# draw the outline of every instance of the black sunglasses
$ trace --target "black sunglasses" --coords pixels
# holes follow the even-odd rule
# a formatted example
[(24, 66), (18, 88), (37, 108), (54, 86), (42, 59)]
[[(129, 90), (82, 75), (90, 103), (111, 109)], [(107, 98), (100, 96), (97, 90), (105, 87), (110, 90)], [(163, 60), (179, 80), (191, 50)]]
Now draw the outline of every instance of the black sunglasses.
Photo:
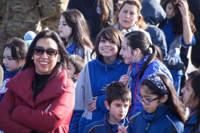
[(46, 51), (43, 47), (37, 46), (35, 46), (34, 49), (34, 54), (39, 56), (43, 55), (44, 52), (46, 52), (47, 56), (51, 58), (54, 57), (59, 53), (58, 50), (57, 50), (50, 48), (49, 47)]

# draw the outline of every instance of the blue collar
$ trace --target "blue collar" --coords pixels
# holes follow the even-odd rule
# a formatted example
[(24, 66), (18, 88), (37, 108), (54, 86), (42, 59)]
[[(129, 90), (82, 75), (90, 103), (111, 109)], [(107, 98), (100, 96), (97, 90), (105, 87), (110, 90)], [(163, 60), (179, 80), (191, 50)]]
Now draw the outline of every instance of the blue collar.
[(4, 75), (4, 79), (2, 80), (5, 80), (7, 78), (11, 78), (16, 75), (16, 74), (22, 70), (23, 66), (20, 66), (18, 70), (10, 72), (6, 70), (5, 66), (3, 64)]
[(106, 71), (107, 71), (107, 69), (115, 68), (116, 66), (122, 63), (121, 58), (119, 58), (114, 62), (106, 65), (101, 62), (98, 58), (97, 56), (96, 61), (96, 62), (98, 65), (99, 66)]
[(146, 61), (150, 55), (149, 53), (148, 55), (144, 56), (145, 57), (141, 60), (142, 61), (137, 63), (133, 62), (131, 63), (133, 75), (137, 74), (138, 72), (137, 67), (136, 69), (136, 64), (137, 64), (139, 71), (140, 71)]
[(68, 56), (69, 55), (75, 54), (74, 53), (76, 49), (77, 47), (78, 49), (78, 45), (75, 45), (75, 43), (72, 43), (68, 48), (67, 46), (66, 51), (68, 52)]
[(197, 120), (197, 118), (196, 114), (193, 114), (189, 119), (186, 124), (196, 124)]
[(107, 124), (106, 127), (107, 125), (108, 127), (108, 123), (113, 133), (119, 132), (118, 131), (118, 126), (126, 126), (126, 122), (125, 119), (127, 118), (124, 118), (120, 124), (115, 123), (117, 124), (112, 124), (108, 121), (109, 115), (110, 114), (108, 110), (105, 114), (105, 119), (106, 123), (104, 124)]
[(162, 120), (162, 117), (166, 115), (166, 114), (170, 109), (170, 107), (168, 106), (158, 106), (156, 112), (152, 114), (147, 113), (143, 108), (142, 112), (144, 117), (147, 121), (151, 122), (161, 118)]

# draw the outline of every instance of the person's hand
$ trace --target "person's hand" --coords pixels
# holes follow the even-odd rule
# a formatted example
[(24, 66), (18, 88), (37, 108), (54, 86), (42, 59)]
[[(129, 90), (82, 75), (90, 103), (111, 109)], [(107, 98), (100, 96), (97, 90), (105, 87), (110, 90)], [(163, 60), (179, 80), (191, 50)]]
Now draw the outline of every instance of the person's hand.
[(128, 75), (126, 74), (127, 75), (122, 75), (120, 78), (119, 82), (121, 82), (125, 84), (126, 86), (128, 82)]
[(118, 129), (119, 133), (127, 133), (127, 130), (126, 130), (128, 126), (126, 127), (122, 126), (118, 126)]
[(179, 2), (179, 6), (178, 7), (182, 16), (182, 18), (187, 17), (188, 21), (186, 22), (182, 22), (185, 23), (189, 22), (188, 9), (189, 11), (188, 5), (186, 1), (180, 0)]
[(97, 109), (96, 107), (96, 103), (97, 97), (93, 97), (94, 100), (89, 103), (88, 104), (89, 107), (86, 109), (91, 112), (92, 112)]

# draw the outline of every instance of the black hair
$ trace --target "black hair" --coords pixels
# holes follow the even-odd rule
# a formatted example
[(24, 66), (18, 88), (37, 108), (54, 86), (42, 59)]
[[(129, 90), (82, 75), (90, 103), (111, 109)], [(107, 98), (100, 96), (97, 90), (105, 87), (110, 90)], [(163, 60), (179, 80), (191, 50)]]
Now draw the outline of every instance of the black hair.
[[(139, 73), (139, 78), (141, 79), (143, 75), (145, 70), (148, 66), (151, 63), (156, 59), (162, 62), (162, 53), (158, 46), (151, 44), (147, 36), (144, 32), (140, 31), (134, 31), (127, 33), (124, 38), (128, 39), (127, 40), (127, 45), (131, 47), (132, 50), (135, 50), (136, 48), (140, 49), (140, 50), (144, 56), (148, 55), (149, 53), (150, 55), (144, 64), (142, 68)], [(150, 48), (151, 47), (153, 51), (152, 52), (151, 54)]]
[(127, 86), (120, 82), (112, 82), (112, 83), (106, 86), (106, 93), (105, 91), (106, 96), (106, 100), (110, 106), (112, 102), (113, 101), (117, 99), (124, 101), (122, 102), (129, 101), (131, 102), (132, 98), (132, 95), (130, 90)]
[(26, 42), (22, 39), (20, 38), (15, 37), (10, 39), (9, 39), (7, 44), (4, 46), (3, 51), (7, 48), (10, 48), (11, 52), (12, 59), (16, 60), (19, 64), (20, 60), (27, 58), (26, 57), (26, 55), (28, 51), (28, 46)]
[(200, 119), (200, 83), (199, 85), (200, 79), (200, 72), (198, 71), (194, 71), (188, 74), (189, 79), (187, 79), (191, 81), (191, 86), (194, 92), (193, 93), (194, 95), (191, 100), (198, 100), (198, 104), (194, 110), (195, 110), (195, 113), (191, 116), (189, 117), (187, 121), (189, 121), (190, 120), (192, 116), (196, 114), (197, 118), (197, 122), (195, 124), (192, 128), (190, 132), (190, 133), (194, 133), (198, 128), (200, 123), (199, 117)]
[(75, 68), (75, 73), (73, 74), (77, 74), (80, 73), (82, 69), (83, 69), (86, 64), (84, 60), (82, 60), (84, 59), (77, 55), (70, 55), (69, 57), (70, 61), (73, 65)]
[(94, 52), (95, 52), (98, 58), (102, 63), (103, 61), (103, 56), (100, 54), (99, 49), (99, 45), (101, 38), (103, 38), (107, 40), (111, 40), (114, 41), (118, 48), (117, 58), (118, 56), (118, 59), (120, 55), (119, 54), (121, 47), (122, 40), (123, 38), (123, 34), (117, 29), (113, 27), (107, 27), (109, 28), (104, 28), (97, 36), (95, 40), (95, 46), (91, 54), (91, 59)]
[(165, 93), (160, 89), (151, 81), (147, 79), (147, 78), (142, 81), (141, 86), (147, 86), (150, 90), (151, 93), (158, 96), (158, 97), (162, 97), (166, 94), (168, 95), (168, 100), (163, 104), (165, 105), (169, 105), (170, 107), (171, 112), (180, 120), (183, 122), (185, 122), (186, 119), (184, 115), (185, 113), (182, 103), (180, 102), (176, 94), (176, 92), (172, 82), (171, 81), (166, 75), (162, 74), (155, 74), (160, 77), (166, 87), (168, 92), (167, 93)]
[(32, 59), (31, 59), (34, 54), (34, 49), (39, 39), (44, 38), (50, 38), (55, 41), (58, 47), (58, 51), (60, 56), (61, 56), (60, 62), (57, 62), (57, 63), (52, 72), (53, 73), (58, 67), (58, 71), (57, 72), (53, 77), (57, 76), (57, 75), (63, 71), (63, 69), (66, 69), (67, 71), (67, 64), (69, 60), (69, 57), (66, 51), (63, 43), (59, 36), (56, 32), (49, 30), (45, 30), (40, 32), (39, 32), (34, 39), (31, 44), (28, 51), (26, 58), (26, 62), (22, 70), (24, 70), (28, 68), (34, 67), (35, 65)]

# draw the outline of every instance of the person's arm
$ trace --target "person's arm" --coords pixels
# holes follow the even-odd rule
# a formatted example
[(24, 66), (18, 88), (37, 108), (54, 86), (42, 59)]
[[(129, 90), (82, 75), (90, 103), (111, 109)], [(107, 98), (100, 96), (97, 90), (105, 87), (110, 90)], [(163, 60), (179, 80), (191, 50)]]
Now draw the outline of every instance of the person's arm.
[[(71, 86), (66, 86), (67, 90), (61, 95), (54, 99), (53, 100), (49, 109), (42, 111), (44, 110), (38, 110), (32, 109), (26, 106), (20, 105), (22, 106), (17, 106), (13, 111), (11, 115), (11, 118), (19, 123), (20, 123), (38, 131), (43, 132), (49, 132), (55, 129), (62, 124), (62, 122), (66, 119), (68, 119), (68, 122), (70, 122), (73, 111), (74, 106), (75, 102), (75, 92), (74, 87), (72, 87), (70, 83), (68, 83), (66, 84)], [(71, 81), (69, 80), (69, 82), (73, 82)]]
[(186, 45), (188, 45), (192, 42), (192, 38), (193, 36), (191, 28), (189, 19), (188, 6), (187, 2), (185, 1), (180, 0), (179, 3), (179, 7), (178, 5), (181, 15), (182, 15), (183, 29), (183, 38)]
[(15, 108), (15, 96), (11, 90), (9, 88), (8, 90), (4, 96), (4, 97), (1, 102), (0, 105), (0, 129), (4, 131), (4, 132), (13, 133), (17, 131), (17, 132), (24, 133), (28, 133), (32, 131), (34, 129), (32, 128), (31, 128), (20, 123), (12, 119), (11, 116), (12, 113)]

